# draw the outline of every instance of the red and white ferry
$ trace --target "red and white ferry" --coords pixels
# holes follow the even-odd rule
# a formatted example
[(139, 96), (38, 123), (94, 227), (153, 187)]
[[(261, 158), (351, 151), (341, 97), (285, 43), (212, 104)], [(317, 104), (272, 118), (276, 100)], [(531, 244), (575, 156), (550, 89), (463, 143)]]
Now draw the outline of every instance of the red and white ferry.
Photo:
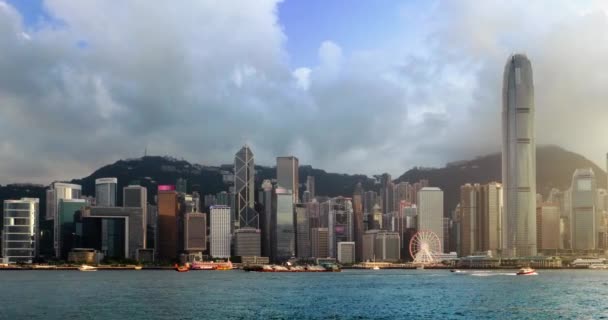
[(233, 265), (230, 261), (224, 262), (202, 261), (195, 261), (191, 263), (190, 268), (193, 270), (229, 270), (233, 269)]

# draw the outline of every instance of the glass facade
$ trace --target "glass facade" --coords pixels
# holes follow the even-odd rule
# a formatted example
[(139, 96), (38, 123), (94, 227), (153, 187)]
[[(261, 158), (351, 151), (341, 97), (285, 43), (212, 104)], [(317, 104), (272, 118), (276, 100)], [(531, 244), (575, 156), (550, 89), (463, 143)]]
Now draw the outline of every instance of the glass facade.
[(284, 261), (295, 256), (295, 241), (294, 218), (294, 213), (292, 193), (291, 190), (281, 188), (277, 188), (276, 191), (277, 200), (276, 223), (276, 257), (277, 261)]
[(38, 242), (37, 234), (38, 228), (38, 217), (39, 199), (31, 198), (24, 198), (20, 200), (5, 200), (3, 208), (3, 222), (4, 224), (2, 236), (2, 255), (5, 263), (32, 263), (37, 254)]

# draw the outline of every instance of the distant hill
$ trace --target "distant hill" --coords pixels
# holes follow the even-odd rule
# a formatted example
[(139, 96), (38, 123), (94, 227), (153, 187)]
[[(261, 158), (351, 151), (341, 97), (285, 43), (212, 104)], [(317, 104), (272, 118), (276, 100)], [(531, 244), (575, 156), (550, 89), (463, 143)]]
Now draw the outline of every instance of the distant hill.
[[(466, 183), (486, 183), (494, 181), (501, 182), (501, 153), (496, 153), (490, 155), (482, 156), (472, 160), (454, 162), (442, 168), (431, 169), (421, 168), (414, 168), (401, 175), (396, 181), (408, 181), (413, 182), (428, 178), (430, 185), (440, 187), (444, 192), (444, 211), (446, 215), (455, 208), (459, 200), (459, 187)], [(591, 161), (580, 155), (556, 146), (539, 146), (536, 153), (537, 157), (537, 192), (546, 197), (552, 188), (557, 188), (564, 191), (569, 188), (574, 170), (578, 168), (592, 168), (596, 175), (598, 187), (605, 188), (607, 183), (605, 171)]]
[[(174, 184), (179, 177), (188, 181), (188, 192), (196, 191), (203, 195), (227, 191), (232, 184), (223, 180), (223, 174), (232, 172), (232, 165), (214, 166), (205, 166), (169, 157), (147, 156), (142, 158), (122, 160), (102, 167), (85, 178), (70, 180), (74, 183), (81, 184), (85, 195), (94, 195), (94, 180), (103, 177), (118, 177), (118, 190), (132, 182), (136, 182), (148, 188), (149, 194), (149, 201), (153, 202), (157, 184)], [(427, 168), (413, 168), (396, 179), (396, 182), (404, 181), (415, 182), (421, 179), (428, 179), (431, 185), (442, 188), (445, 193), (445, 215), (454, 209), (459, 200), (459, 187), (466, 183), (485, 183), (493, 181), (501, 181), (501, 155), (497, 153), (470, 160), (454, 162), (442, 168), (431, 169)], [(555, 187), (563, 190), (569, 187), (572, 175), (576, 168), (591, 167), (598, 177), (598, 187), (606, 188), (605, 172), (592, 162), (582, 156), (555, 146), (542, 146), (537, 148), (537, 178), (538, 192), (546, 196), (551, 188)], [(355, 175), (331, 173), (305, 165), (299, 167), (299, 173), (302, 191), (308, 175), (314, 176), (316, 180), (316, 190), (318, 195), (333, 196), (352, 196), (355, 185), (361, 181), (365, 190), (378, 190), (376, 179), (363, 175)], [(9, 185), (0, 187), (0, 200), (17, 198), (26, 196), (44, 198), (44, 187), (35, 185)], [(275, 179), (276, 172), (274, 167), (256, 166), (256, 188), (260, 187), (263, 179)], [(118, 203), (122, 203), (122, 192), (118, 191)], [(42, 200), (39, 209), (44, 212), (45, 204)]]

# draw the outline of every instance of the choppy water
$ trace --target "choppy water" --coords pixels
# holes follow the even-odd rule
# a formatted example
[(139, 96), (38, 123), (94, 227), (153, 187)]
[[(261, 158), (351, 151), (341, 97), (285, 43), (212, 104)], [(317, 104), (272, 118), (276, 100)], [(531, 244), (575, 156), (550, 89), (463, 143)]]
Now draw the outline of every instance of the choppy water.
[(241, 271), (179, 273), (170, 271), (101, 271), (88, 273), (72, 271), (0, 271), (0, 319), (279, 319), (582, 319), (608, 319), (608, 271), (541, 271), (539, 276), (518, 277), (507, 271), (475, 272), (464, 274), (453, 274), (447, 271), (417, 270), (347, 270), (340, 273), (249, 273)]

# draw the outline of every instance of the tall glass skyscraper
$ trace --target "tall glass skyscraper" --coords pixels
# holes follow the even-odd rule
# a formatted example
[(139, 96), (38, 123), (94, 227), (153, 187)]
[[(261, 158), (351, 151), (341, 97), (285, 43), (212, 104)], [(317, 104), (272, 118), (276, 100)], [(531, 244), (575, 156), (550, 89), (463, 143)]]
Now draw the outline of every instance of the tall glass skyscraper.
[(254, 160), (253, 154), (249, 147), (245, 145), (236, 153), (234, 163), (236, 203), (237, 227), (252, 227), (258, 229), (258, 219), (256, 211), (254, 209), (254, 177), (255, 175)]
[(23, 198), (20, 200), (4, 200), (3, 216), (4, 222), (2, 242), (2, 257), (1, 262), (14, 264), (20, 262), (31, 263), (37, 254), (38, 244), (38, 218), (39, 198)]
[(536, 235), (536, 164), (534, 114), (534, 98), (533, 75), (530, 61), (525, 55), (516, 54), (509, 57), (505, 66), (503, 84), (502, 139), (502, 178), (504, 194), (504, 221), (505, 231), (503, 243), (506, 249), (505, 254), (513, 256), (533, 256), (537, 254)]
[(299, 161), (297, 157), (291, 156), (284, 157), (277, 157), (277, 164), (276, 169), (277, 183), (278, 187), (281, 187), (292, 191), (293, 203), (297, 203), (299, 199)]
[(116, 207), (117, 179), (118, 178), (100, 178), (95, 180), (95, 190), (96, 206), (112, 207)]

